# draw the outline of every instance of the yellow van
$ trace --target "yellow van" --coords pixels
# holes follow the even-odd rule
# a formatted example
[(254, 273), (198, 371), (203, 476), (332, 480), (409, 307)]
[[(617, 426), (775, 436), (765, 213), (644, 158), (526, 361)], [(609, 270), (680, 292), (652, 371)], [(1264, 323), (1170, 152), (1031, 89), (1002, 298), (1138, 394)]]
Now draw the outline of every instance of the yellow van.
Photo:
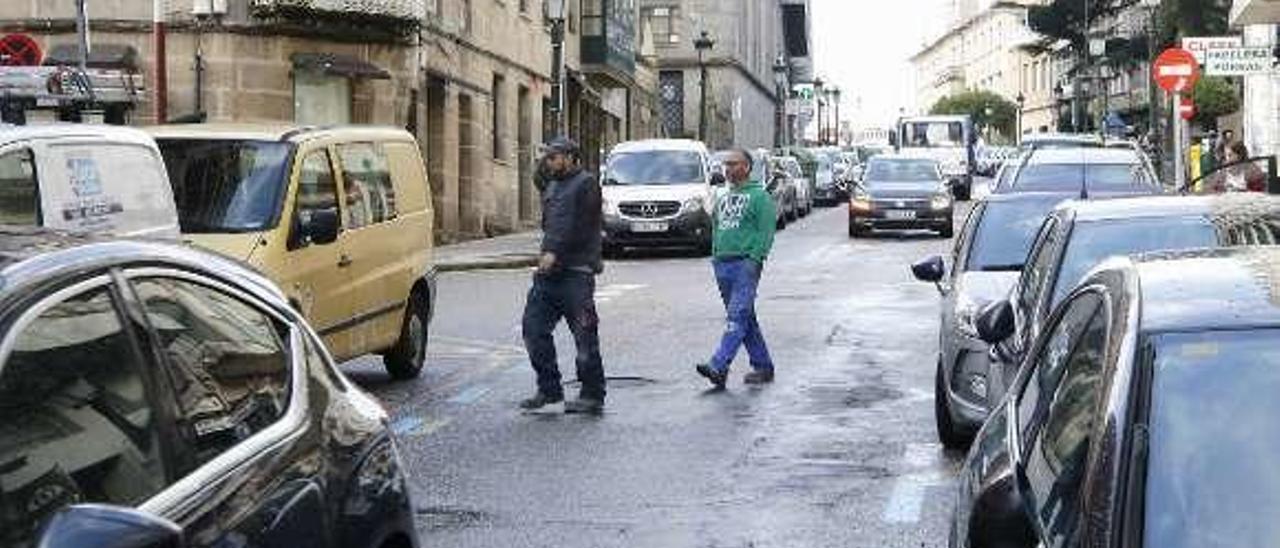
[(182, 234), (189, 242), (250, 263), (275, 281), (320, 334), (336, 359), (343, 360), (371, 353), (380, 353), (392, 378), (415, 378), (423, 367), (435, 297), (435, 270), (432, 264), (433, 220), (427, 176), (415, 137), (402, 129), (367, 127), (299, 127), (203, 124), (162, 126), (149, 129), (160, 148), (174, 192)]

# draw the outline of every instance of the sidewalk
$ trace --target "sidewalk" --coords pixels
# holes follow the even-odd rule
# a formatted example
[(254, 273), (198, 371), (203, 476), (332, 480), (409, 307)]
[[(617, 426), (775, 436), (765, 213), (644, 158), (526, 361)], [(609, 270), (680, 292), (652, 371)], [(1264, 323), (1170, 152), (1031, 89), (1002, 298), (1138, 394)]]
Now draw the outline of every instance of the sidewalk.
[(542, 233), (535, 230), (496, 237), (438, 246), (435, 250), (435, 263), (440, 272), (498, 269), (514, 269), (532, 267), (537, 264)]

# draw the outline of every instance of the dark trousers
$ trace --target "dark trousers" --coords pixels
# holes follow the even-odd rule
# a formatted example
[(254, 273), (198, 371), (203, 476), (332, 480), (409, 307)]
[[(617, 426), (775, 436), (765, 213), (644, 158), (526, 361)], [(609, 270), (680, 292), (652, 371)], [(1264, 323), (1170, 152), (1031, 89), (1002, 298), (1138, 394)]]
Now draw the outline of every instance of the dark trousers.
[(551, 274), (535, 274), (527, 299), (522, 324), (524, 342), (533, 368), (536, 374), (539, 391), (548, 396), (563, 396), (563, 389), (552, 332), (561, 320), (565, 320), (575, 340), (577, 375), (580, 384), (580, 396), (604, 400), (605, 394), (605, 380), (598, 336), (598, 317), (594, 301), (595, 277), (591, 274), (573, 271), (564, 271)]
[(719, 259), (712, 262), (720, 294), (726, 310), (726, 327), (710, 365), (718, 371), (727, 371), (741, 347), (745, 346), (752, 366), (755, 370), (772, 371), (774, 366), (758, 322), (755, 310), (756, 293), (761, 274), (761, 266), (750, 259)]

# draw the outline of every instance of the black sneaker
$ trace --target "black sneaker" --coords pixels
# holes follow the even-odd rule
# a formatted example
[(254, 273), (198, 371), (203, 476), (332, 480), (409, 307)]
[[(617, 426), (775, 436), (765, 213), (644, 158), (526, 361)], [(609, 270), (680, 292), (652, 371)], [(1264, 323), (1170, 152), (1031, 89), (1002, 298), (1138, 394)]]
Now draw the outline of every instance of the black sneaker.
[(520, 408), (527, 410), (534, 410), (539, 409), (545, 406), (562, 402), (564, 399), (562, 395), (550, 396), (540, 392), (533, 396), (520, 402)]
[(576, 399), (565, 403), (565, 413), (570, 414), (599, 414), (603, 412), (604, 406), (604, 401), (600, 399), (588, 397), (580, 397)]
[(724, 389), (727, 381), (727, 373), (718, 371), (712, 368), (710, 364), (703, 363), (696, 366), (696, 371), (701, 375), (709, 380), (717, 389)]
[(774, 379), (774, 374), (773, 370), (754, 370), (744, 375), (743, 382), (749, 385), (754, 385), (772, 383)]

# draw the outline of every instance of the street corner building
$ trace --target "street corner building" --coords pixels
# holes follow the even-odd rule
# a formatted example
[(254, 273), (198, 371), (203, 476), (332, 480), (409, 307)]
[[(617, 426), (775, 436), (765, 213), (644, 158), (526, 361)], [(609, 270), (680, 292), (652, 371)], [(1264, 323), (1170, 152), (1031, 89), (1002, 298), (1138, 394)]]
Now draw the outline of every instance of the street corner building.
[[(512, 231), (534, 224), (537, 200), (529, 184), (533, 149), (541, 137), (542, 105), (550, 93), (548, 36), (538, 0), (87, 0), (90, 42), (89, 67), (123, 71), (130, 75), (136, 99), (123, 121), (135, 125), (189, 122), (221, 122), (314, 125), (368, 124), (404, 127), (416, 135), (427, 161), (435, 204), (437, 239), (446, 241)], [(18, 0), (0, 2), (0, 35), (26, 34), (41, 46), (44, 64), (75, 65), (78, 59), (75, 0)]]

